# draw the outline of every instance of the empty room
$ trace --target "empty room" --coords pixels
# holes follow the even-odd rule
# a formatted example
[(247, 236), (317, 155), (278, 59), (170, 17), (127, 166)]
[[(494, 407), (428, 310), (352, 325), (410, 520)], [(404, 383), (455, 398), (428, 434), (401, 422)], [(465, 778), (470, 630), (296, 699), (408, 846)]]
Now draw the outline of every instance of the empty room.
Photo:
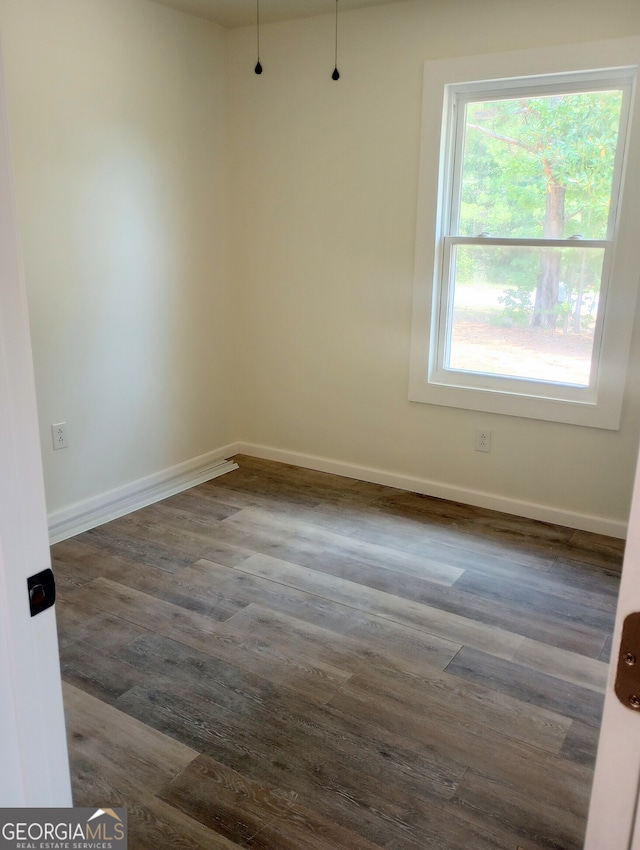
[[(617, 850), (634, 846), (640, 753), (636, 751), (640, 680), (622, 622), (640, 598), (630, 566), (640, 505), (632, 500), (640, 434), (640, 342), (638, 317), (640, 181), (640, 6), (636, 0), (485, 0), (0, 0), (4, 135), (3, 290), (12, 274), (24, 297), (0, 301), (0, 388), (11, 411), (27, 385), (24, 420), (1, 415), (0, 610), (0, 665), (9, 695), (0, 697), (5, 767), (0, 806), (77, 806), (126, 813), (129, 846), (277, 850)], [(28, 317), (27, 381), (9, 370), (19, 316)], [(612, 686), (619, 650), (630, 679)], [(13, 220), (16, 265), (4, 263)], [(24, 474), (13, 442), (32, 458)], [(46, 672), (25, 672), (40, 652)]]

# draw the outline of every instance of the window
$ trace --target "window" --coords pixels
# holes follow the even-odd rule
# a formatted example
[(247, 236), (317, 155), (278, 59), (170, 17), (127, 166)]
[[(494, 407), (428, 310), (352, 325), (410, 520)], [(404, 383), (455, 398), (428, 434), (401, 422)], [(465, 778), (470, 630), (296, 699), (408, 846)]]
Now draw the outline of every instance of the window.
[[(631, 210), (622, 206), (623, 176), (629, 181), (629, 132), (636, 66), (501, 77), (461, 83), (440, 80), (440, 145), (435, 176), (433, 119), (434, 65), (443, 77), (453, 63), (430, 63), (426, 72), (421, 204), (436, 209), (428, 230), (419, 210), (417, 241), (410, 398), (419, 401), (610, 428), (619, 427), (640, 257), (632, 239), (624, 244), (624, 218)], [(431, 253), (420, 249), (425, 240), (434, 242)], [(637, 262), (635, 277), (628, 266), (632, 254)], [(518, 54), (506, 54), (506, 64), (514, 64)], [(500, 57), (486, 57), (476, 61), (486, 64)]]

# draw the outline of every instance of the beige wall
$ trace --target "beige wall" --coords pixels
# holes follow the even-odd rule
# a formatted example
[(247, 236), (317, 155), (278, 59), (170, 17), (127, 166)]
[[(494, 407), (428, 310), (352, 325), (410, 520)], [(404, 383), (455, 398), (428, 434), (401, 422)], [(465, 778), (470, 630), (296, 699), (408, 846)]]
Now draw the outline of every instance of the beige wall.
[[(565, 512), (624, 523), (627, 517), (639, 434), (639, 380), (632, 370), (620, 432), (611, 432), (407, 402), (407, 392), (423, 62), (430, 59), (640, 34), (640, 5), (634, 0), (516, 3), (511, 0), (416, 0), (340, 15), (340, 82), (333, 82), (333, 22), (331, 16), (265, 27), (261, 39), (262, 77), (253, 76), (254, 34), (250, 29), (231, 33), (231, 85), (236, 284), (242, 294), (241, 407), (240, 434), (249, 443), (415, 477), (435, 484), (435, 490), (515, 507), (542, 506), (561, 519)], [(493, 430), (492, 454), (473, 452), (473, 433), (480, 426)], [(633, 362), (638, 363), (640, 339), (635, 336)]]
[[(17, 198), (32, 334), (48, 507), (50, 513), (178, 464), (229, 442), (235, 436), (228, 266), (228, 215), (226, 31), (144, 0), (0, 0), (0, 28), (6, 73)], [(54, 453), (51, 448), (50, 423), (67, 421), (70, 447)]]
[[(524, 510), (536, 504), (555, 516), (594, 517), (613, 527), (626, 521), (640, 428), (640, 378), (631, 370), (621, 431), (610, 432), (409, 403), (407, 392), (423, 61), (434, 58), (640, 34), (640, 4), (635, 0), (539, 0), (535, 4), (505, 0), (415, 0), (340, 15), (340, 83), (333, 83), (333, 16), (263, 26), (261, 44), (264, 75), (255, 77), (255, 28), (228, 31), (145, 0), (0, 0), (0, 35), (4, 52), (18, 201), (31, 321), (49, 512), (60, 511), (238, 440), (250, 445), (421, 480), (426, 489)], [(71, 448), (53, 453), (49, 425), (66, 420)], [(489, 455), (473, 452), (473, 431), (479, 426), (493, 429), (493, 448)], [(636, 336), (632, 357), (638, 363), (640, 340)]]

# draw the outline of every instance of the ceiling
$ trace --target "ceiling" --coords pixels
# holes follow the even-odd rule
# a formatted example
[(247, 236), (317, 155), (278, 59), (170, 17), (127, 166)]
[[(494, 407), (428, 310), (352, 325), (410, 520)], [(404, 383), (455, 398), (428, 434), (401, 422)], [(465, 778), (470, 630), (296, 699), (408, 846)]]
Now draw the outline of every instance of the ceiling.
[[(226, 28), (233, 28), (252, 25), (256, 22), (256, 0), (154, 0), (159, 3), (215, 22)], [(333, 13), (335, 9), (334, 0), (260, 0), (260, 19), (261, 23)], [(339, 11), (400, 2), (400, 0), (339, 0)]]

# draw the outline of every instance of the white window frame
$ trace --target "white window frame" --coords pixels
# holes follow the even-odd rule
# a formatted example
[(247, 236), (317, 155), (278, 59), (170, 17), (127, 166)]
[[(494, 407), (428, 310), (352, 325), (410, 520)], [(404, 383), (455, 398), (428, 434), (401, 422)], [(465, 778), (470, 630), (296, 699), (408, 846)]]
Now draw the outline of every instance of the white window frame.
[[(409, 397), (413, 401), (610, 429), (619, 429), (640, 272), (640, 241), (634, 226), (640, 219), (640, 193), (634, 188), (640, 181), (640, 149), (637, 126), (640, 115), (636, 78), (640, 60), (640, 39), (634, 38), (432, 62), (425, 64), (420, 175), (418, 204)], [(476, 99), (505, 99), (535, 81), (538, 92), (596, 90), (600, 80), (624, 89), (621, 135), (626, 131), (627, 146), (620, 152), (614, 168), (621, 177), (619, 197), (613, 197), (608, 236), (603, 240), (588, 240), (512, 239), (452, 236), (449, 232), (456, 177), (452, 152), (455, 135), (455, 103)], [(446, 325), (451, 297), (446, 281), (450, 254), (456, 244), (550, 245), (605, 248), (605, 255), (590, 385), (586, 387), (473, 373), (445, 368)]]

